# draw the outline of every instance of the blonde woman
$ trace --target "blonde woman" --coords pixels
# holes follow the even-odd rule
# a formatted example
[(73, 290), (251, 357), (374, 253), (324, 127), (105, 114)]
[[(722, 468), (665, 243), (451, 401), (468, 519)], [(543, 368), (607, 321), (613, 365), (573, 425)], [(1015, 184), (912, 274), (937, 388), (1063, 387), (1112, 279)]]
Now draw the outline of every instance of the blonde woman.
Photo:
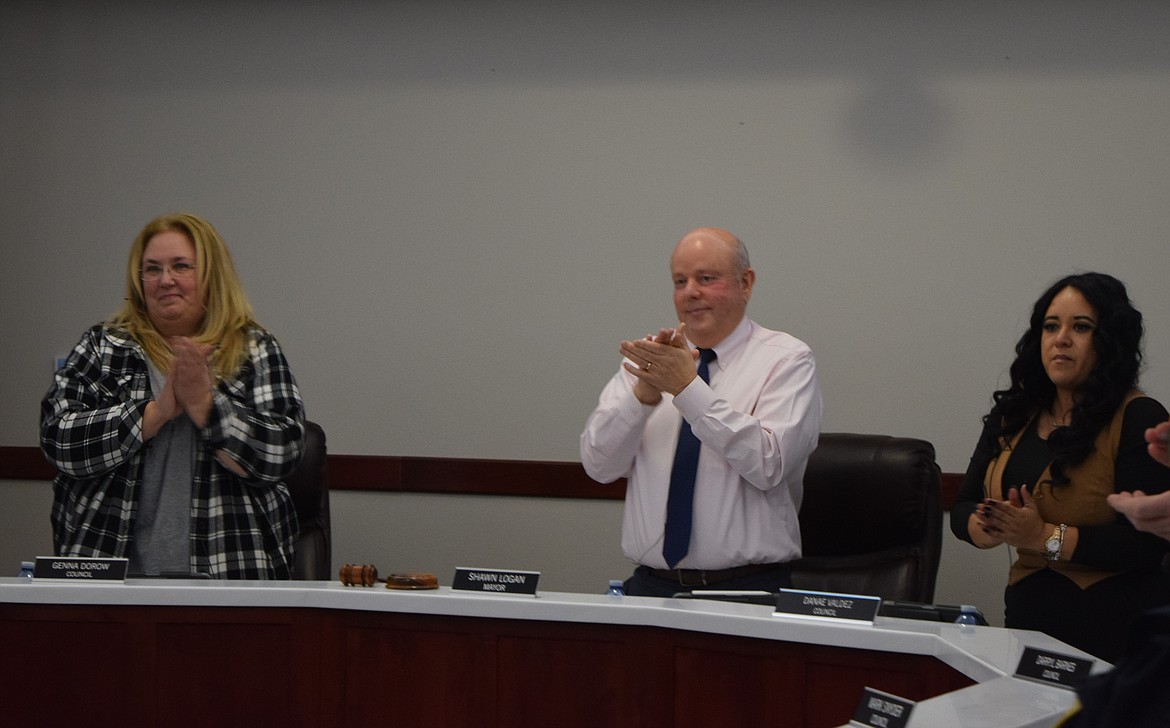
[(41, 448), (60, 473), (55, 480), (52, 519), (56, 555), (127, 557), (131, 574), (205, 574), (215, 578), (290, 579), (297, 525), (290, 496), (282, 481), (301, 461), (304, 411), (292, 372), (275, 338), (255, 322), (227, 247), (213, 225), (192, 214), (162, 215), (149, 222), (132, 243), (126, 273), (126, 297), (122, 308), (107, 321), (88, 330), (60, 369), (41, 405)]

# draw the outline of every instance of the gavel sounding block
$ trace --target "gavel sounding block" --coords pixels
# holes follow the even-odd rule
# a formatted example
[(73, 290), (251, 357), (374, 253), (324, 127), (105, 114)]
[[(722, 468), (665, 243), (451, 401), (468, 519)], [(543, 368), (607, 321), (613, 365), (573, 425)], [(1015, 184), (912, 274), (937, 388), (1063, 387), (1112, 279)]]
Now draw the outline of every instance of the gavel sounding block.
[(439, 585), (436, 575), (431, 573), (412, 572), (410, 573), (392, 573), (386, 580), (386, 589), (419, 590), (438, 589)]

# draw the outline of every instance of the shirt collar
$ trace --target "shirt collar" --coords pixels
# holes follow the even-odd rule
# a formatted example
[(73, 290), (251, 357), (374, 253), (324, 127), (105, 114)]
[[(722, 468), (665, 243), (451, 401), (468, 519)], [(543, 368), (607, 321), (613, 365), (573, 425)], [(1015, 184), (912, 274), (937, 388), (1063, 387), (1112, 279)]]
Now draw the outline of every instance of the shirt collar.
[(754, 324), (748, 317), (744, 316), (732, 333), (713, 347), (717, 355), (716, 364), (729, 361), (741, 351), (750, 337)]
[(128, 348), (141, 350), (140, 344), (124, 329), (106, 326), (105, 331), (107, 339), (117, 346)]

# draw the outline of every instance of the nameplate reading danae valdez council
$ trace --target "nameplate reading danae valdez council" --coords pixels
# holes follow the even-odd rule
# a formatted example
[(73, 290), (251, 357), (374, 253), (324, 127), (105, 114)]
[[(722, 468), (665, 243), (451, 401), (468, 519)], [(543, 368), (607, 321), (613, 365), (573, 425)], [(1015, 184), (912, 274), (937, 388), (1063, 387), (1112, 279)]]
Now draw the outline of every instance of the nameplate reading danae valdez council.
[(880, 597), (845, 594), (815, 592), (782, 588), (777, 595), (775, 616), (784, 616), (814, 619), (858, 621), (872, 624), (881, 602)]
[(78, 581), (125, 581), (128, 566), (128, 558), (87, 557), (49, 557), (37, 556), (35, 563), (33, 579), (48, 579)]
[(540, 572), (457, 567), (451, 589), (501, 594), (520, 594), (535, 595)]

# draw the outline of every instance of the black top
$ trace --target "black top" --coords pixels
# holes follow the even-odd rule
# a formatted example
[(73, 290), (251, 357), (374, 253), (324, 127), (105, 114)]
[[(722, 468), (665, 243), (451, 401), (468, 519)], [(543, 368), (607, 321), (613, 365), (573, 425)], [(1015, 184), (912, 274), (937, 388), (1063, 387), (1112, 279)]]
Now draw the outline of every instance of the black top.
[[(1170, 470), (1149, 456), (1144, 435), (1146, 429), (1170, 418), (1165, 407), (1150, 397), (1137, 397), (1126, 406), (1115, 465), (1115, 492), (1139, 490), (1152, 494), (1170, 490)], [(1167, 549), (1167, 542), (1154, 535), (1136, 531), (1123, 515), (1119, 514), (1114, 525), (1079, 526), (1077, 547), (1070, 561), (1107, 570), (1122, 571), (1145, 565), (1156, 566)], [(984, 446), (987, 425), (971, 460), (951, 513), (951, 529), (958, 538), (972, 543), (967, 527), (970, 516), (984, 498), (984, 481), (988, 465), (999, 449)], [(1053, 457), (1047, 441), (1038, 437), (1035, 417), (1021, 437), (1005, 468), (1002, 482), (1005, 488), (1022, 485), (1034, 487)], [(995, 499), (1004, 499), (1006, 494), (992, 494)]]

